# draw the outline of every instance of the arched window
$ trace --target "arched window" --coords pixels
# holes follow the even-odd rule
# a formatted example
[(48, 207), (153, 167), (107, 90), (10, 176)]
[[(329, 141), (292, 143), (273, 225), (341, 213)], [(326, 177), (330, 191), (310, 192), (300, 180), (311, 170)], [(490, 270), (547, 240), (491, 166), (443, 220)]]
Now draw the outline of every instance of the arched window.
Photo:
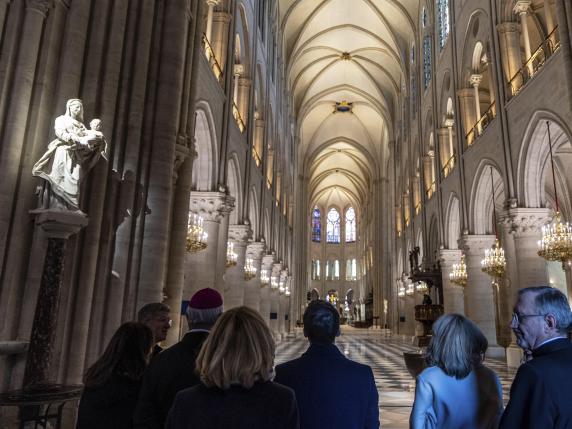
[(315, 206), (312, 212), (312, 241), (316, 242), (320, 242), (321, 240), (321, 214), (320, 209), (316, 206)]
[(316, 260), (315, 271), (316, 275), (315, 279), (318, 280), (321, 278), (321, 271), (320, 260)]
[(351, 243), (356, 241), (356, 225), (355, 210), (351, 207), (347, 209), (345, 216), (345, 243)]
[(357, 260), (354, 258), (351, 263), (351, 274), (352, 280), (356, 280), (357, 278)]
[(340, 276), (340, 267), (339, 260), (335, 260), (334, 263), (333, 276), (333, 280), (339, 280)]
[(337, 209), (331, 208), (328, 213), (327, 218), (327, 243), (340, 243), (340, 215)]
[(424, 89), (428, 88), (431, 77), (431, 43), (430, 36), (426, 35), (423, 42), (423, 63)]
[(450, 28), (449, 19), (449, 0), (437, 0), (438, 27), (440, 48), (443, 48), (447, 40), (449, 33)]
[(351, 281), (351, 260), (349, 259), (347, 260), (346, 261), (346, 266), (345, 277), (346, 281)]
[(328, 259), (325, 264), (325, 276), (326, 280), (330, 280), (331, 271), (330, 266), (330, 262)]

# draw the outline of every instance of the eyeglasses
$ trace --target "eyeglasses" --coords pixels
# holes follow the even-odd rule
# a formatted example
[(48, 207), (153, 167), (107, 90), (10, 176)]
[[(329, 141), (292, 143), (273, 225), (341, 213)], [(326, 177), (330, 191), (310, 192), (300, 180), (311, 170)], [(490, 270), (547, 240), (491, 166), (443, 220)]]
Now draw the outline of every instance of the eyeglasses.
[(519, 324), (523, 322), (526, 318), (537, 317), (545, 317), (545, 315), (543, 314), (531, 314), (529, 315), (525, 314), (521, 314), (514, 312), (513, 311), (512, 318), (512, 322), (515, 323)]

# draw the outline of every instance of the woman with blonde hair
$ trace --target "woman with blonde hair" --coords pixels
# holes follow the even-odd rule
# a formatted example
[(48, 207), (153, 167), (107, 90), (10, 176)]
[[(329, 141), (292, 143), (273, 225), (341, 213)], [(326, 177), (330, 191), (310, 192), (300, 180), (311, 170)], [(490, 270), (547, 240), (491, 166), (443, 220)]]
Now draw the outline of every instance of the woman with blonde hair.
[(299, 428), (299, 417), (294, 391), (273, 381), (275, 345), (271, 332), (260, 315), (255, 311), (246, 307), (239, 307), (227, 311), (220, 316), (202, 347), (196, 362), (196, 367), (202, 381), (200, 385), (179, 392), (171, 409), (166, 424), (166, 429), (208, 429), (271, 428), (295, 429)]
[(433, 324), (433, 336), (428, 347), (426, 357), (429, 366), (417, 378), (414, 404), (410, 418), (410, 428), (415, 429), (439, 428), (444, 429), (481, 429), (496, 428), (503, 410), (502, 389), (499, 379), (495, 372), (483, 365), (484, 358), (488, 343), (484, 335), (474, 323), (462, 315), (454, 314), (445, 314)]

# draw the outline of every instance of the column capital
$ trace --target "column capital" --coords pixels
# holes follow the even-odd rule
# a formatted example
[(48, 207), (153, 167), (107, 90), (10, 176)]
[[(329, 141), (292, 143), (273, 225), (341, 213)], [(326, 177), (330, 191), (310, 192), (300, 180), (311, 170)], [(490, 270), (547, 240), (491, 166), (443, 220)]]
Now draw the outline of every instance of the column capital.
[(88, 217), (84, 213), (75, 211), (51, 209), (36, 209), (29, 212), (37, 217), (35, 219), (35, 224), (41, 228), (48, 238), (52, 238), (67, 239), (78, 232), (88, 224)]
[(447, 116), (444, 121), (443, 124), (445, 128), (447, 131), (448, 133), (449, 129), (450, 129), (454, 127), (455, 123), (454, 117), (450, 116)]
[(480, 85), (483, 77), (482, 74), (472, 74), (469, 79), (470, 84), (474, 87)]
[(439, 252), (439, 260), (443, 268), (450, 268), (454, 264), (458, 264), (461, 258), (462, 252), (460, 249), (441, 249)]
[(251, 258), (254, 260), (262, 260), (264, 253), (266, 250), (266, 244), (263, 240), (259, 242), (252, 242), (248, 244), (247, 249), (247, 257)]
[(531, 4), (531, 0), (521, 0), (517, 1), (513, 9), (513, 12), (518, 15), (526, 14), (527, 13), (529, 9)]
[(233, 74), (236, 75), (241, 76), (244, 74), (245, 70), (245, 68), (243, 64), (234, 64), (233, 70)]
[(228, 232), (228, 240), (236, 244), (242, 245), (246, 245), (246, 244), (252, 235), (252, 231), (249, 225), (230, 225)]
[(221, 192), (212, 192), (192, 191), (190, 197), (189, 207), (191, 211), (202, 216), (204, 220), (209, 221), (220, 222), (221, 218), (231, 212), (234, 208), (234, 198)]
[(539, 235), (543, 226), (549, 223), (552, 219), (552, 210), (545, 208), (510, 208), (503, 219), (504, 224), (509, 227), (509, 233), (514, 234), (516, 237), (524, 235)]
[(496, 239), (495, 235), (463, 235), (459, 241), (460, 248), (464, 251), (467, 256), (474, 256), (478, 255), (480, 257), (484, 254), (484, 250), (491, 248), (494, 243)]
[(206, 0), (206, 2), (209, 7), (213, 7), (217, 6), (220, 2), (220, 0)]

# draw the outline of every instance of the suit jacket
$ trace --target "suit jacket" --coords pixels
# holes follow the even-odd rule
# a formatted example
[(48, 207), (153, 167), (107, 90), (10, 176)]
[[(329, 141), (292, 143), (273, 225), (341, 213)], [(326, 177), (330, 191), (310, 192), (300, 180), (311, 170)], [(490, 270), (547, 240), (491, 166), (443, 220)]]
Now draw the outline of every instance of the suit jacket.
[(134, 417), (134, 427), (144, 429), (163, 429), (167, 415), (177, 393), (182, 390), (200, 383), (200, 378), (195, 372), (195, 362), (201, 347), (209, 332), (188, 332), (180, 342), (163, 351), (153, 358), (144, 375), (139, 399)]
[(300, 428), (305, 429), (327, 428), (332, 429), (370, 429), (379, 427), (379, 417), (378, 394), (372, 371), (369, 366), (357, 363), (346, 358), (334, 344), (311, 344), (307, 351), (299, 358), (277, 366), (275, 381), (290, 387), (295, 391), (300, 415)]
[(572, 390), (572, 345), (568, 339), (562, 338), (547, 343), (532, 351), (533, 359), (520, 366), (518, 370), (511, 388), (509, 402), (502, 417), (499, 429), (549, 429), (572, 428), (572, 403), (568, 395)]
[(273, 382), (256, 383), (250, 390), (235, 385), (227, 390), (222, 390), (215, 387), (208, 388), (202, 384), (179, 392), (167, 420), (166, 429), (299, 429), (299, 419), (295, 396), (291, 389)]
[(133, 380), (120, 374), (113, 374), (107, 383), (96, 387), (86, 387), (82, 394), (78, 410), (77, 429), (98, 429), (104, 427), (110, 429), (128, 429), (133, 427), (132, 420), (140, 388), (140, 381)]
[(484, 366), (477, 367), (464, 378), (460, 379), (447, 375), (440, 367), (434, 366), (425, 369), (417, 378), (414, 404), (410, 418), (410, 429), (496, 429), (503, 410), (502, 389), (499, 379), (495, 372)]

